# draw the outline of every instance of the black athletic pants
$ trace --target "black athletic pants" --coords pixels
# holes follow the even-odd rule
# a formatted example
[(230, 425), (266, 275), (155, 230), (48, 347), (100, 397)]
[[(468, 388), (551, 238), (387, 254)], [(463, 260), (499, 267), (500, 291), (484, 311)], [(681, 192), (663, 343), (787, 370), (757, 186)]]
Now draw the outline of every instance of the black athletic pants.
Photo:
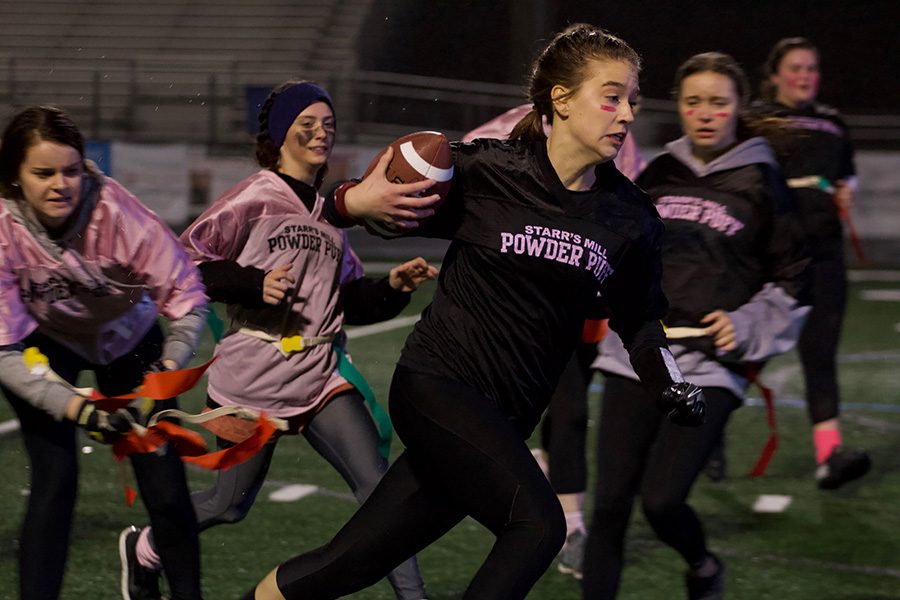
[(587, 402), (588, 388), (594, 372), (591, 365), (597, 354), (597, 345), (593, 343), (579, 345), (563, 372), (541, 426), (541, 443), (548, 456), (548, 475), (556, 494), (571, 494), (585, 492), (587, 486), (586, 444), (588, 421), (588, 406)]
[[(59, 421), (3, 388), (18, 417), (31, 469), (31, 487), (20, 535), (19, 554), (20, 600), (55, 600), (59, 597), (68, 550), (78, 483), (78, 455), (75, 423), (67, 420)], [(130, 456), (139, 490), (153, 526), (159, 551), (174, 600), (194, 600), (200, 598), (200, 563), (196, 521), (190, 499), (183, 465), (178, 455), (171, 451)], [(106, 395), (127, 393), (137, 386), (151, 363), (159, 358), (163, 340), (160, 328), (155, 325), (134, 350), (107, 365), (93, 365), (51, 339), (36, 333), (23, 340), (26, 346), (36, 346), (49, 358), (51, 369), (73, 384), (81, 370), (94, 370), (99, 390)], [(176, 406), (174, 399), (157, 405), (159, 409)], [(119, 526), (110, 522), (110, 529)], [(112, 546), (109, 555), (115, 556)]]
[(398, 366), (393, 379), (390, 398), (391, 418), (406, 448), (359, 510), (327, 545), (285, 561), (278, 569), (276, 580), (285, 598), (306, 600), (341, 597), (373, 584), (397, 565), (441, 537), (468, 514), (496, 535), (496, 543), (464, 593), (464, 599), (523, 599), (563, 546), (566, 528), (559, 502), (523, 440), (524, 434), (495, 404), (472, 388), (456, 380), (413, 372)]
[(812, 307), (798, 342), (798, 352), (802, 364), (806, 390), (806, 399), (809, 418), (813, 424), (835, 418), (839, 415), (839, 395), (836, 358), (842, 323), (846, 309), (847, 295), (846, 271), (841, 248), (826, 252), (821, 252), (814, 258), (809, 267), (811, 283)]
[(625, 534), (636, 495), (640, 495), (645, 516), (659, 538), (678, 552), (689, 565), (695, 565), (704, 559), (707, 553), (705, 537), (699, 518), (685, 500), (712, 447), (726, 425), (730, 415), (741, 403), (738, 397), (724, 388), (704, 388), (707, 404), (707, 423), (697, 428), (682, 427), (669, 422), (657, 409), (655, 400), (647, 393), (639, 382), (607, 374), (598, 433), (597, 464), (598, 471), (595, 492), (595, 504), (586, 547), (583, 584), (584, 598), (602, 600), (615, 598), (622, 572)]

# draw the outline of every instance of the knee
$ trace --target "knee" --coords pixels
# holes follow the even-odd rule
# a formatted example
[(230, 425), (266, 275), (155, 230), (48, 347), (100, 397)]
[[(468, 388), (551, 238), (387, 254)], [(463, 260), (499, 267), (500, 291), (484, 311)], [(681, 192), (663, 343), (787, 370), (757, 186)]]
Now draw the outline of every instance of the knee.
[(647, 519), (651, 524), (663, 521), (683, 504), (683, 499), (673, 497), (665, 495), (650, 495), (642, 497), (642, 510)]
[(545, 494), (538, 494), (528, 498), (518, 497), (510, 514), (512, 525), (520, 524), (532, 532), (532, 543), (537, 553), (555, 556), (563, 546), (566, 536), (566, 526), (564, 514), (557, 498), (551, 493)]
[(352, 493), (360, 505), (365, 501), (375, 488), (386, 470), (386, 463), (384, 467), (378, 466), (370, 470), (358, 473), (349, 483)]
[(204, 529), (213, 525), (226, 524), (235, 524), (241, 522), (248, 514), (253, 502), (253, 498), (244, 497), (235, 502), (228, 499), (214, 496), (210, 501), (200, 504), (195, 507), (200, 525)]
[(236, 524), (243, 520), (249, 512), (238, 506), (230, 506), (213, 516), (212, 521), (217, 524)]
[(43, 465), (38, 468), (32, 468), (31, 490), (30, 499), (31, 503), (44, 502), (53, 505), (67, 504), (74, 505), (77, 493), (78, 479), (78, 471), (77, 462), (73, 462), (67, 465), (51, 464)]
[(630, 519), (634, 498), (630, 496), (626, 498), (598, 498), (592, 511), (591, 522), (592, 531), (596, 531), (603, 539), (623, 539)]
[(549, 506), (544, 509), (541, 521), (543, 528), (542, 535), (543, 543), (555, 556), (565, 543), (567, 528), (564, 514), (557, 498), (554, 496), (553, 501)]
[(189, 505), (189, 497), (186, 490), (180, 490), (164, 486), (151, 486), (153, 487), (142, 486), (141, 491), (144, 504), (148, 511), (159, 514), (174, 514), (182, 512), (186, 505)]
[(555, 557), (565, 544), (567, 529), (564, 515), (561, 508), (549, 516), (546, 523), (545, 544), (554, 557)]

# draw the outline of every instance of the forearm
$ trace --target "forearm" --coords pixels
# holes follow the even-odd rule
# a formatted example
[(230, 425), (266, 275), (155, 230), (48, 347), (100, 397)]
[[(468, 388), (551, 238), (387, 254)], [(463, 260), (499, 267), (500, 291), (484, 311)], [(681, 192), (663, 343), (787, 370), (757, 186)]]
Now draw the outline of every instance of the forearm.
[(81, 403), (76, 406), (72, 406), (75, 398), (71, 389), (62, 383), (50, 381), (41, 374), (33, 373), (26, 365), (23, 358), (24, 345), (20, 344), (0, 347), (0, 383), (11, 392), (28, 403), (48, 413), (56, 420), (67, 418), (74, 419), (68, 413), (73, 411), (76, 416)]
[(790, 350), (798, 340), (810, 308), (802, 305), (782, 288), (772, 284), (766, 284), (750, 301), (728, 314), (734, 328), (737, 348), (731, 353), (735, 360), (751, 362), (760, 362)]
[(323, 217), (330, 223), (336, 227), (341, 228), (348, 228), (359, 224), (359, 220), (350, 215), (346, 208), (345, 199), (345, 193), (359, 182), (356, 180), (348, 180), (333, 187), (329, 193), (325, 196), (322, 212)]
[(344, 284), (341, 288), (342, 300), (344, 308), (345, 322), (350, 325), (363, 325), (386, 320), (396, 316), (409, 304), (411, 293), (394, 290), (390, 285), (387, 277), (376, 280), (367, 277), (363, 277)]
[(165, 341), (161, 357), (162, 361), (172, 361), (178, 369), (185, 367), (193, 357), (201, 336), (206, 324), (207, 306), (203, 305), (195, 308), (179, 319), (171, 321), (168, 334)]
[(631, 364), (646, 389), (655, 397), (659, 397), (663, 390), (673, 384), (684, 380), (680, 370), (669, 350), (662, 325), (656, 320), (645, 322), (630, 335), (623, 336), (623, 340), (628, 351)]
[(227, 260), (201, 262), (198, 266), (207, 294), (211, 301), (233, 304), (239, 304), (248, 308), (254, 308), (263, 306), (262, 292), (264, 279), (266, 274), (264, 270), (251, 266), (243, 266), (235, 261)]

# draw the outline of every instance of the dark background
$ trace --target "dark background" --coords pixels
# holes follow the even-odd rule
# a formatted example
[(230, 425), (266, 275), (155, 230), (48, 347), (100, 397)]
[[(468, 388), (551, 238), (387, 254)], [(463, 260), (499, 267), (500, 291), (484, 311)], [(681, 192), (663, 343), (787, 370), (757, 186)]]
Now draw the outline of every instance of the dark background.
[(784, 36), (806, 36), (820, 48), (823, 77), (819, 99), (849, 113), (900, 113), (900, 64), (898, 46), (900, 35), (900, 0), (839, 1), (835, 0), (747, 0), (743, 2), (704, 0), (666, 2), (514, 0), (497, 1), (479, 0), (376, 0), (359, 43), (362, 69), (491, 82), (523, 84), (532, 59), (553, 33), (572, 23), (582, 21), (598, 25), (627, 40), (644, 58), (641, 88), (647, 98), (667, 98), (676, 67), (694, 53), (715, 50), (730, 53), (743, 65), (755, 88), (760, 80), (761, 67), (772, 45)]

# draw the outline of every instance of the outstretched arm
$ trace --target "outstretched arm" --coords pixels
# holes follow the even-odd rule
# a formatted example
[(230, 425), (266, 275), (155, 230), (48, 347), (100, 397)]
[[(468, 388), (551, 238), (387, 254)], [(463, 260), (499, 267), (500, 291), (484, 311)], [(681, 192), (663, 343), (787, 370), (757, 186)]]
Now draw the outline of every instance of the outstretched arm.
[(421, 283), (437, 276), (437, 269), (420, 256), (393, 268), (388, 276), (377, 280), (366, 277), (357, 278), (342, 285), (341, 291), (345, 314), (345, 323), (352, 325), (363, 325), (386, 320), (397, 316), (409, 302), (411, 293), (416, 290)]

